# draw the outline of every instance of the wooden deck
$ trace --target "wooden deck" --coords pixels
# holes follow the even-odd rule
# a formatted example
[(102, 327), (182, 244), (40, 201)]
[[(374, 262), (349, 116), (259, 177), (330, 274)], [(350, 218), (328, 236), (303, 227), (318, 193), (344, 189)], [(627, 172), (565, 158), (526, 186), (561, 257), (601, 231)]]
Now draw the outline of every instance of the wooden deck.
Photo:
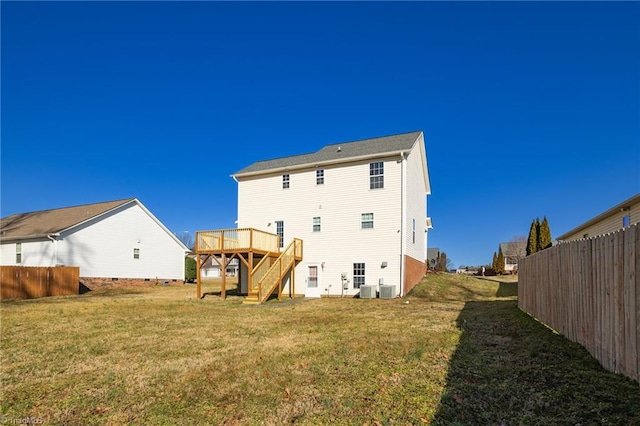
[[(251, 228), (234, 229), (203, 231), (196, 232), (196, 242), (195, 249), (197, 256), (197, 297), (201, 299), (201, 265), (211, 257), (221, 266), (221, 271), (225, 271), (229, 263), (233, 258), (237, 258), (246, 266), (248, 273), (247, 285), (248, 289), (246, 303), (263, 303), (277, 287), (281, 297), (283, 277), (291, 270), (293, 271), (292, 280), (292, 294), (295, 293), (295, 264), (302, 260), (302, 240), (294, 239), (284, 250), (280, 250), (280, 239), (278, 235)], [(226, 281), (223, 273), (221, 295), (222, 299), (226, 298)]]

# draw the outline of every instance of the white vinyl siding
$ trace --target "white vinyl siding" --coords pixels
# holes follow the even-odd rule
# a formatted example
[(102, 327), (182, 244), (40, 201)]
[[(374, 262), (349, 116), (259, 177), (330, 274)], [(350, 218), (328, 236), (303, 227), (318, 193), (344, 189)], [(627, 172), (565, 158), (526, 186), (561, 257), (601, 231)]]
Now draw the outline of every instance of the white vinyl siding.
[(1, 243), (0, 248), (0, 265), (6, 265), (31, 266), (56, 266), (55, 249), (55, 243), (48, 239), (42, 239), (38, 240), (26, 240), (22, 242)]
[[(406, 249), (405, 254), (421, 262), (425, 262), (427, 241), (426, 227), (427, 208), (426, 203), (426, 189), (424, 183), (421, 149), (424, 149), (424, 141), (420, 137), (408, 156), (405, 163), (407, 168), (406, 172), (407, 180), (406, 184), (407, 196), (407, 210), (405, 213), (405, 233)], [(415, 218), (415, 228), (413, 221)]]
[[(102, 217), (98, 220), (89, 222), (67, 234), (63, 234), (58, 242), (58, 253), (59, 263), (69, 266), (80, 266), (80, 277), (102, 277), (139, 278), (184, 279), (184, 249), (137, 204), (131, 204), (120, 208)], [(135, 259), (134, 247), (142, 254), (139, 259)]]
[[(298, 267), (296, 274), (296, 292), (303, 294), (305, 289), (302, 277), (306, 277), (308, 263), (325, 264), (320, 270), (322, 276), (320, 294), (341, 294), (341, 273), (346, 273), (352, 284), (353, 262), (366, 262), (370, 279), (377, 283), (381, 277), (387, 283), (400, 284), (400, 242), (401, 186), (399, 156), (384, 159), (385, 187), (383, 191), (369, 190), (369, 179), (362, 179), (369, 174), (371, 160), (324, 167), (324, 176), (330, 175), (332, 179), (325, 179), (324, 185), (316, 185), (316, 168), (289, 171), (296, 184), (286, 191), (279, 190), (282, 174), (274, 173), (257, 177), (238, 177), (238, 228), (252, 227), (276, 234), (275, 220), (284, 220), (286, 225), (285, 246), (295, 237), (303, 239), (303, 260)], [(364, 232), (361, 228), (361, 213), (374, 213), (374, 229), (369, 229)], [(314, 217), (322, 217), (322, 232), (315, 234), (309, 220)], [(344, 294), (358, 294), (351, 289)], [(381, 267), (382, 262), (387, 262), (387, 267)], [(365, 211), (362, 206), (369, 206)], [(358, 257), (354, 259), (354, 252)]]

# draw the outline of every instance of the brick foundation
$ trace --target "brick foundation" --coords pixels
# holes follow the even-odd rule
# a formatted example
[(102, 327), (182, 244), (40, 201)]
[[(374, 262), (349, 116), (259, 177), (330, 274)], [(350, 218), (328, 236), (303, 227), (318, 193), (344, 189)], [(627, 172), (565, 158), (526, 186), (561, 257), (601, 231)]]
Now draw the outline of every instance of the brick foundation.
[(406, 295), (416, 284), (420, 282), (426, 273), (427, 269), (426, 263), (417, 260), (406, 255), (404, 257), (404, 288), (403, 295)]
[(83, 285), (86, 287), (85, 291), (92, 290), (96, 290), (108, 288), (137, 287), (149, 287), (157, 285), (165, 285), (166, 282), (169, 285), (180, 285), (184, 284), (184, 280), (166, 279), (154, 278), (146, 280), (145, 279), (129, 278), (117, 278), (119, 279), (96, 277), (80, 277), (81, 289)]

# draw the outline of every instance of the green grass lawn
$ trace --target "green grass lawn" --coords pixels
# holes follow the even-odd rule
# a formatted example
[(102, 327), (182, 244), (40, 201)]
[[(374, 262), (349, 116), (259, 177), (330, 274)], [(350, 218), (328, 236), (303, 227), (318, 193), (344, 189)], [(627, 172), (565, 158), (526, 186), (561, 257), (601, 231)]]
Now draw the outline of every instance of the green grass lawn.
[[(241, 297), (195, 299), (195, 285), (98, 291), (78, 296), (3, 302), (1, 306), (2, 389), (1, 410), (6, 424), (30, 417), (43, 420), (45, 424), (85, 425), (96, 424), (227, 424), (339, 424), (368, 425), (444, 424), (473, 425), (617, 425), (640, 424), (640, 389), (636, 382), (602, 370), (585, 350), (559, 336), (517, 309), (516, 283), (484, 280), (452, 274), (431, 274), (405, 298), (396, 300), (336, 299), (273, 301), (261, 306), (241, 305)], [(205, 285), (202, 292), (215, 294), (215, 287)]]

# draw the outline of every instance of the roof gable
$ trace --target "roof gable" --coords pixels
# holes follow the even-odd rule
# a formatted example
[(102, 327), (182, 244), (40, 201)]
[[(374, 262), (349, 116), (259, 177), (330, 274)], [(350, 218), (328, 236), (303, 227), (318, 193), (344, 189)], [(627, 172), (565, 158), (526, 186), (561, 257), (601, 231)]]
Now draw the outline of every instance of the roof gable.
[(20, 239), (44, 237), (53, 234), (57, 234), (65, 230), (97, 217), (105, 213), (135, 200), (134, 198), (128, 199), (47, 210), (16, 214), (0, 219), (0, 236), (3, 240), (12, 239)]
[(411, 150), (422, 133), (420, 130), (415, 132), (405, 133), (395, 135), (327, 145), (315, 153), (292, 156), (256, 162), (232, 175), (236, 177), (273, 172), (289, 168), (301, 168), (306, 166), (336, 163), (362, 158), (372, 157)]

